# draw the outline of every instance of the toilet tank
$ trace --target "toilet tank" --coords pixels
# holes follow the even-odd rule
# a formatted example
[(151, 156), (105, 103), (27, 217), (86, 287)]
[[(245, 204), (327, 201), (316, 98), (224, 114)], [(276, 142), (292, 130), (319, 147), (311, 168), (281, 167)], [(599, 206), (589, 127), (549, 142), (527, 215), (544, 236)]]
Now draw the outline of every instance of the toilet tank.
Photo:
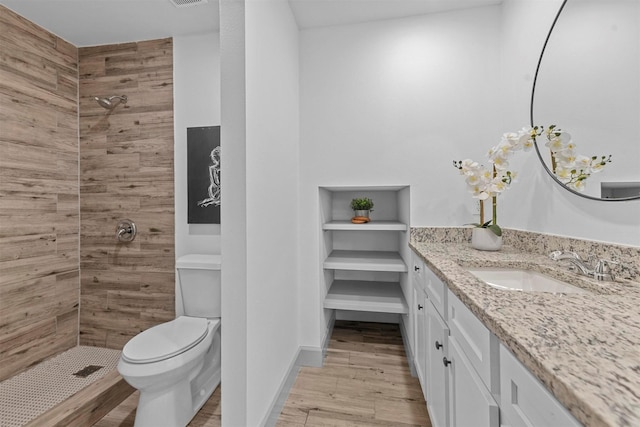
[(176, 265), (178, 280), (177, 289), (181, 295), (182, 307), (176, 307), (176, 312), (187, 316), (211, 318), (221, 317), (221, 255), (187, 254), (180, 257), (176, 260)]

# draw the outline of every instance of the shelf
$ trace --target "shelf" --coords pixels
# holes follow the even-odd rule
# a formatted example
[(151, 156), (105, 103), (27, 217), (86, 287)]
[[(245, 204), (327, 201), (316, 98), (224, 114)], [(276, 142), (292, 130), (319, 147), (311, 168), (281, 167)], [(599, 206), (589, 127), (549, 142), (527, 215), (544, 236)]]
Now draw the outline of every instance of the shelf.
[(395, 252), (381, 251), (365, 251), (343, 250), (333, 250), (324, 262), (324, 269), (345, 270), (372, 271), (397, 272), (407, 272), (407, 267), (399, 253)]
[[(407, 255), (410, 225), (410, 187), (406, 185), (391, 185), (357, 186), (346, 185), (320, 187), (318, 192), (322, 221), (320, 228), (322, 235), (320, 239), (321, 266), (324, 270), (320, 280), (322, 289), (329, 289), (321, 304), (324, 309), (350, 311), (357, 318), (395, 320), (400, 321), (400, 316), (409, 314), (405, 285), (410, 282), (408, 276), (408, 257), (406, 262), (402, 257)], [(349, 204), (355, 197), (369, 197), (376, 202), (374, 218), (366, 224), (355, 224), (350, 221), (353, 214)], [(325, 313), (322, 317), (324, 321), (328, 320)]]
[(392, 185), (388, 186), (325, 186), (319, 187), (328, 191), (337, 192), (364, 192), (362, 191), (371, 192), (379, 191), (390, 192), (396, 192), (404, 189), (410, 187), (407, 185)]
[(391, 282), (379, 282), (348, 280), (337, 280), (332, 283), (330, 290), (324, 301), (324, 308), (331, 309), (376, 312), (407, 314), (409, 310), (401, 289), (399, 283)]
[(323, 230), (348, 230), (371, 231), (406, 231), (408, 227), (406, 224), (396, 221), (381, 220), (377, 221), (376, 220), (363, 224), (355, 224), (348, 220), (335, 220), (323, 224)]

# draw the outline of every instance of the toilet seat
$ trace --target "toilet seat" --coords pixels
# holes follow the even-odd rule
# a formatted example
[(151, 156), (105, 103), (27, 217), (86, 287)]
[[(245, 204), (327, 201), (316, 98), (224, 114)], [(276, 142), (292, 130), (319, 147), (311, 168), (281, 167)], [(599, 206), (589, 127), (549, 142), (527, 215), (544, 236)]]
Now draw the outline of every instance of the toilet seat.
[(153, 327), (144, 331), (130, 340), (124, 347), (122, 351), (122, 358), (128, 362), (141, 364), (162, 361), (187, 351), (202, 341), (207, 334), (208, 326), (208, 320), (204, 318), (198, 318), (181, 316), (173, 320)]

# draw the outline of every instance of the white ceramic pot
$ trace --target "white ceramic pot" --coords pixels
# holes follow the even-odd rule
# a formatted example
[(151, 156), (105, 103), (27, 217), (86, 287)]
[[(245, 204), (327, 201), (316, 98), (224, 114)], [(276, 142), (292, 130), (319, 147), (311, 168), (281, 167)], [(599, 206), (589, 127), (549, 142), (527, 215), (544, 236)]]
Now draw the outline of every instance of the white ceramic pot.
[(480, 250), (489, 251), (496, 251), (501, 249), (502, 245), (502, 236), (498, 236), (489, 229), (487, 228), (477, 228), (473, 228), (472, 233), (471, 246), (476, 249)]

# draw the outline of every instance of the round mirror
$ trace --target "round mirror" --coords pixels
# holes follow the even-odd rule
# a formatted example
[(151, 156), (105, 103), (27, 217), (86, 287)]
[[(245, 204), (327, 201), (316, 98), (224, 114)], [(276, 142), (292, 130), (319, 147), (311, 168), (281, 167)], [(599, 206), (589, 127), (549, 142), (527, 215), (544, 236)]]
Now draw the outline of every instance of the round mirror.
[(539, 158), (554, 181), (575, 194), (592, 199), (612, 201), (640, 199), (640, 0), (564, 0), (551, 26), (541, 53), (533, 84), (530, 109), (531, 126), (554, 127), (536, 138), (536, 148)]

